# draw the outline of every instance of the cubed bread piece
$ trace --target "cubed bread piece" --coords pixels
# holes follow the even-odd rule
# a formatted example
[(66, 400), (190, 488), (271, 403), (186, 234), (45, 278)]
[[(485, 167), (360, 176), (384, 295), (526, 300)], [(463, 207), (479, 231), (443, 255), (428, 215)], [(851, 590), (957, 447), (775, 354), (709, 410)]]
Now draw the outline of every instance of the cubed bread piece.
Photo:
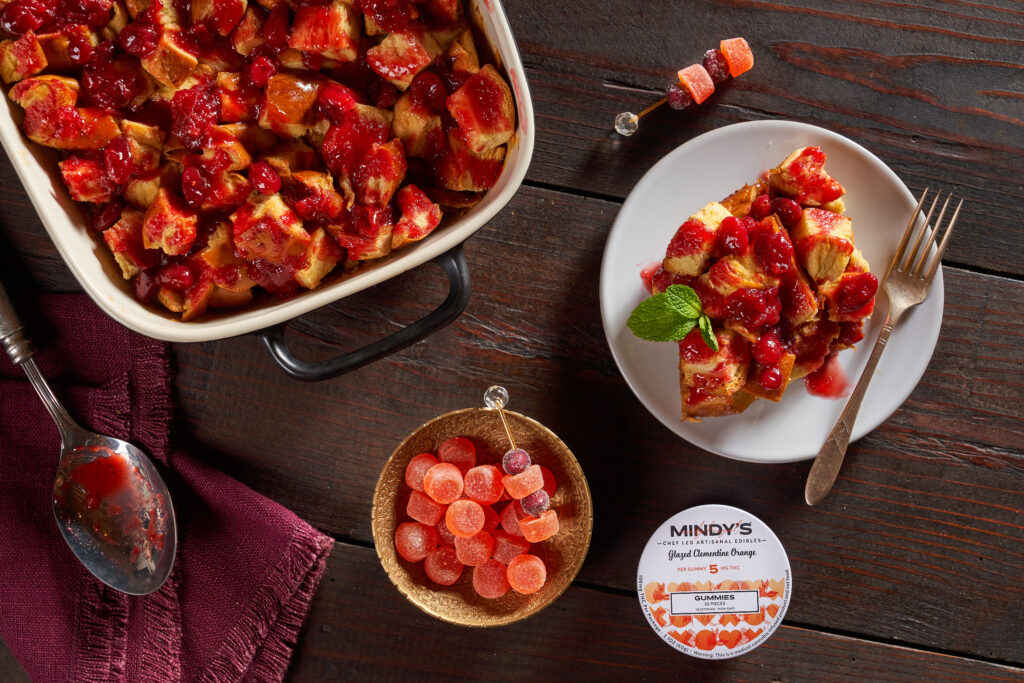
[(699, 329), (695, 329), (680, 342), (679, 380), (682, 398), (682, 416), (685, 421), (699, 421), (701, 417), (741, 413), (749, 404), (749, 398), (736, 403), (734, 397), (745, 384), (750, 358), (749, 343), (744, 339), (728, 329), (714, 330), (719, 347), (717, 352), (709, 348), (704, 341)]
[(753, 362), (748, 372), (748, 378), (742, 390), (758, 398), (764, 398), (776, 402), (780, 401), (789, 383), (796, 359), (794, 354), (785, 350), (777, 363), (782, 379), (779, 389), (769, 390), (764, 388), (760, 382), (760, 374), (764, 369)]
[(345, 253), (336, 240), (323, 228), (318, 228), (314, 233), (306, 253), (305, 264), (294, 273), (295, 280), (304, 287), (311, 289), (316, 288), (327, 274), (332, 271), (338, 262), (344, 257)]
[(117, 121), (100, 108), (77, 108), (68, 106), (51, 109), (45, 104), (39, 103), (26, 110), (23, 122), (23, 129), (27, 137), (33, 141), (52, 148), (66, 150), (96, 150), (104, 148), (112, 140), (120, 135)]
[(317, 99), (319, 87), (326, 79), (319, 75), (308, 72), (281, 71), (273, 75), (269, 80), (265, 90), (264, 105), (259, 118), (259, 125), (275, 132), (284, 137), (297, 138), (307, 133), (315, 122), (313, 112)]
[(831, 347), (839, 332), (840, 328), (838, 323), (823, 319), (818, 319), (793, 327), (793, 340), (790, 345), (796, 358), (793, 368), (789, 376), (790, 381), (800, 379), (820, 368), (829, 354)]
[(264, 40), (262, 31), (267, 15), (265, 11), (249, 3), (241, 20), (232, 33), (231, 40), (234, 49), (240, 54), (247, 57), (254, 51), (263, 44)]
[(11, 88), (8, 94), (11, 99), (27, 111), (34, 108), (39, 107), (52, 117), (58, 109), (64, 107), (72, 107), (76, 104), (80, 87), (76, 79), (53, 75), (42, 75), (24, 79)]
[(310, 54), (315, 54), (327, 59), (348, 62), (356, 59), (359, 51), (361, 22), (357, 11), (348, 3), (341, 0), (334, 0), (326, 5), (301, 5), (297, 8), (292, 24), (289, 42), (291, 48)]
[(121, 269), (124, 279), (129, 280), (142, 270), (153, 267), (159, 263), (160, 257), (160, 251), (147, 249), (143, 245), (142, 235), (143, 213), (133, 209), (125, 209), (122, 213), (121, 218), (112, 226), (103, 232), (103, 238)]
[(392, 239), (392, 248), (396, 249), (408, 243), (421, 240), (433, 231), (440, 223), (442, 216), (441, 207), (432, 201), (420, 188), (412, 183), (401, 188), (395, 196), (395, 201), (401, 211), (401, 215), (394, 229)]
[(380, 258), (390, 253), (394, 227), (391, 207), (364, 206), (357, 204), (351, 208), (350, 220), (344, 224), (327, 226), (339, 244), (347, 250), (347, 260), (356, 261)]
[(98, 155), (83, 156), (74, 154), (59, 163), (63, 181), (69, 191), (71, 198), (76, 201), (95, 203), (105, 203), (110, 201), (113, 193), (118, 187), (107, 175), (102, 157)]
[(304, 171), (295, 171), (290, 174), (285, 190), (285, 199), (301, 219), (323, 223), (336, 220), (346, 208), (346, 200), (336, 190), (332, 176), (327, 172), (308, 170)]
[(261, 259), (277, 264), (290, 263), (302, 258), (306, 252), (311, 239), (297, 215), (287, 206), (279, 194), (275, 194), (255, 203), (251, 200), (231, 215), (236, 252), (241, 256), (248, 259)]
[(462, 192), (474, 192), (487, 190), (494, 186), (502, 170), (505, 156), (505, 147), (497, 147), (481, 153), (473, 153), (452, 131), (448, 137), (449, 146), (442, 154), (441, 159), (436, 168), (438, 180), (444, 189)]
[(230, 290), (214, 285), (214, 290), (210, 296), (208, 304), (210, 308), (234, 308), (246, 305), (252, 301), (253, 297), (253, 293), (251, 289), (238, 292)]
[(88, 26), (82, 25), (64, 27), (58, 32), (40, 34), (36, 36), (46, 58), (47, 69), (51, 71), (63, 71), (77, 69), (78, 67), (72, 60), (69, 52), (72, 37), (78, 43), (83, 43), (94, 47), (98, 44), (96, 36)]
[(145, 174), (132, 177), (125, 187), (124, 197), (126, 202), (139, 209), (144, 210), (154, 203), (161, 187), (174, 187), (178, 184), (180, 173), (178, 164), (173, 162), (166, 162), (158, 170)]
[(182, 313), (181, 320), (186, 322), (200, 316), (206, 312), (216, 287), (209, 278), (201, 270), (202, 266), (195, 263), (196, 259), (192, 259), (190, 265), (195, 270), (200, 270), (200, 275), (189, 289), (185, 291), (182, 303)]
[(471, 31), (467, 29), (458, 36), (447, 49), (445, 54), (452, 72), (462, 72), (475, 75), (480, 69), (479, 59)]
[(854, 248), (852, 222), (849, 217), (818, 208), (808, 208), (803, 211), (800, 221), (789, 231), (798, 258), (809, 276), (816, 281), (833, 281), (845, 271)]
[(407, 157), (430, 158), (441, 148), (444, 142), (444, 133), (442, 129), (442, 120), (440, 116), (432, 113), (418, 103), (410, 93), (404, 93), (397, 101), (394, 107), (394, 118), (391, 132), (402, 141)]
[(169, 255), (180, 255), (188, 252), (197, 236), (198, 215), (190, 210), (168, 188), (160, 188), (154, 201), (145, 212), (142, 229), (143, 245), (149, 249), (160, 249)]
[(353, 182), (357, 203), (379, 206), (386, 206), (389, 202), (405, 177), (407, 166), (403, 145), (399, 139), (395, 139), (383, 144), (373, 143), (366, 152), (360, 165), (353, 176)]
[(30, 29), (16, 40), (6, 40), (0, 43), (0, 78), (5, 83), (13, 83), (42, 72), (47, 67), (48, 63), (42, 47), (35, 34)]
[(826, 301), (826, 308), (828, 312), (828, 319), (835, 322), (852, 322), (870, 316), (873, 312), (878, 285), (878, 278), (869, 272), (849, 269), (835, 280), (819, 284), (819, 291)]
[(736, 217), (746, 217), (750, 212), (750, 206), (755, 199), (762, 194), (768, 193), (768, 184), (766, 179), (760, 179), (756, 183), (747, 185), (735, 191), (730, 195), (721, 201), (720, 203)]
[(723, 298), (739, 290), (753, 289), (764, 290), (777, 284), (777, 280), (761, 268), (752, 254), (748, 252), (741, 255), (730, 254), (716, 261), (699, 279), (707, 288), (716, 292)]
[(146, 174), (156, 170), (159, 166), (165, 134), (160, 128), (129, 120), (122, 120), (121, 125), (122, 135), (128, 142), (135, 174)]
[(243, 87), (241, 75), (236, 72), (219, 72), (216, 77), (217, 93), (220, 100), (220, 113), (219, 120), (224, 123), (235, 123), (255, 120), (258, 113), (259, 97), (257, 91), (249, 87)]
[(771, 188), (776, 192), (793, 198), (802, 205), (811, 206), (820, 206), (836, 200), (845, 193), (844, 188), (825, 171), (824, 166), (826, 158), (824, 152), (818, 147), (799, 148), (792, 153), (777, 167), (769, 171), (769, 180)]
[(423, 0), (419, 4), (420, 8), (427, 18), (432, 20), (434, 24), (451, 26), (458, 25), (462, 18), (463, 10), (461, 0)]
[(716, 235), (722, 220), (732, 214), (721, 203), (711, 202), (686, 220), (677, 230), (669, 244), (663, 263), (663, 268), (672, 274), (695, 276), (701, 275), (706, 269), (714, 248)]
[(187, 79), (197, 67), (199, 63), (197, 58), (181, 46), (178, 38), (179, 32), (174, 30), (163, 30), (155, 49), (140, 60), (143, 67), (154, 79), (165, 85), (176, 89), (184, 86)]
[(232, 226), (225, 221), (217, 224), (208, 239), (207, 246), (198, 253), (199, 258), (203, 260), (208, 269), (210, 277), (213, 283), (223, 290), (238, 293), (244, 293), (249, 291), (255, 286), (255, 282), (248, 274), (248, 262), (236, 255), (234, 243)]
[(283, 140), (262, 154), (258, 158), (271, 166), (286, 183), (294, 170), (316, 170), (322, 167), (319, 156), (314, 149), (299, 140)]
[(124, 4), (121, 0), (113, 0), (111, 12), (111, 18), (107, 25), (103, 28), (101, 33), (103, 40), (113, 40), (118, 37), (122, 30), (131, 22), (132, 18)]
[(251, 154), (270, 150), (282, 140), (271, 131), (260, 127), (254, 123), (236, 122), (237, 123), (219, 124), (213, 128), (220, 130), (240, 141)]
[(391, 138), (390, 132), (393, 119), (392, 112), (364, 104), (356, 104), (345, 113), (341, 123), (331, 125), (322, 144), (321, 153), (330, 170), (340, 181), (354, 173), (372, 144), (382, 144)]
[(435, 41), (428, 33), (412, 29), (402, 32), (390, 33), (377, 45), (368, 49), (366, 55), (367, 65), (382, 78), (394, 84), (399, 90), (404, 91), (409, 87), (416, 75), (427, 68), (442, 51)]
[(514, 102), (508, 85), (493, 66), (489, 64), (484, 66), (447, 99), (447, 109), (457, 123), (459, 135), (471, 150), (478, 153), (497, 147), (510, 140), (515, 130), (515, 119)]
[(247, 9), (247, 0), (191, 0), (190, 7), (191, 20), (193, 24), (206, 22), (221, 36), (228, 36), (240, 23)]

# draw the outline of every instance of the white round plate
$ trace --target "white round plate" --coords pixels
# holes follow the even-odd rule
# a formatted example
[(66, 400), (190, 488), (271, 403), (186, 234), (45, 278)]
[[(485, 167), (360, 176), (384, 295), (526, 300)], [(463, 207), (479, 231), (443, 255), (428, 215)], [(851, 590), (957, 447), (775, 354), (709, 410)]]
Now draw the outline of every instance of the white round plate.
[[(916, 203), (909, 190), (883, 162), (860, 145), (840, 135), (818, 127), (792, 121), (759, 121), (729, 125), (692, 139), (663, 158), (636, 185), (621, 208), (607, 240), (600, 275), (600, 303), (605, 334), (618, 367), (635, 395), (659, 421), (690, 443), (725, 457), (754, 462), (779, 463), (810, 459), (818, 453), (846, 403), (808, 395), (802, 382), (792, 383), (779, 403), (758, 399), (744, 414), (704, 419), (701, 423), (682, 423), (677, 344), (642, 341), (625, 326), (631, 312), (647, 295), (640, 276), (641, 269), (661, 260), (678, 225), (708, 202), (720, 200), (776, 165), (797, 148), (816, 144), (827, 154), (827, 171), (844, 185), (846, 213), (852, 218), (856, 244), (878, 276), (884, 276)], [(927, 301), (909, 311), (892, 334), (864, 400), (852, 437), (855, 441), (877, 427), (905, 401), (925, 371), (938, 338), (943, 310), (943, 280), (940, 268)], [(840, 364), (853, 384), (859, 378), (888, 310), (888, 300), (880, 291), (874, 314), (865, 327), (866, 338), (855, 349), (839, 353)]]

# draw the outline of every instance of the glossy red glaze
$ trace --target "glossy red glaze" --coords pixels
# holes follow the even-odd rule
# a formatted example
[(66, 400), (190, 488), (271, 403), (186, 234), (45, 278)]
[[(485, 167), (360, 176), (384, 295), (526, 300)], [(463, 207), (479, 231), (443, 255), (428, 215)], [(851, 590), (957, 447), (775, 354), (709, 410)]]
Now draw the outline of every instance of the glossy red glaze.
[(813, 395), (826, 398), (838, 399), (846, 395), (849, 390), (849, 381), (838, 361), (837, 356), (831, 354), (819, 369), (804, 378), (806, 389)]
[(714, 240), (714, 234), (702, 221), (692, 218), (684, 222), (677, 230), (669, 244), (666, 253), (666, 257), (676, 257), (697, 254), (703, 252), (706, 246)]

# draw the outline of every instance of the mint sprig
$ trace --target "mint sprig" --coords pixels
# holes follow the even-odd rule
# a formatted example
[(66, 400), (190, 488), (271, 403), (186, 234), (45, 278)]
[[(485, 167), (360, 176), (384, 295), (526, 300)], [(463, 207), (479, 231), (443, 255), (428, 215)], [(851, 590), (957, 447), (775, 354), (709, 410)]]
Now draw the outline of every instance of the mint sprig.
[(626, 326), (637, 336), (648, 341), (680, 341), (690, 333), (695, 327), (699, 327), (706, 346), (717, 352), (719, 348), (717, 340), (713, 332), (710, 319), (703, 311), (700, 299), (691, 287), (684, 285), (670, 285), (665, 291), (641, 302), (631, 314)]

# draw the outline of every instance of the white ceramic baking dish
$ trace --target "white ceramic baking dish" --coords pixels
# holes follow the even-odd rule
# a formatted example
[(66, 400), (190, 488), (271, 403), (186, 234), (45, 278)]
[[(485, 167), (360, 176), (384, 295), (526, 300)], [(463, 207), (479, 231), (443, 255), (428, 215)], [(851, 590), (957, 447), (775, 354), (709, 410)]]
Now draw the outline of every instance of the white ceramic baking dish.
[[(85, 291), (108, 315), (132, 330), (157, 339), (176, 342), (199, 342), (226, 338), (272, 327), (369, 287), (448, 253), (444, 264), (454, 289), (458, 270), (468, 286), (464, 261), (455, 248), (493, 217), (508, 202), (520, 186), (532, 156), (535, 134), (532, 103), (521, 60), (505, 15), (498, 0), (466, 0), (467, 10), (491, 43), (492, 48), (511, 85), (518, 115), (518, 130), (510, 143), (504, 168), (496, 185), (468, 212), (442, 227), (420, 242), (401, 249), (384, 259), (364, 266), (344, 278), (283, 301), (271, 300), (233, 311), (229, 310), (198, 321), (182, 322), (137, 302), (102, 240), (88, 228), (85, 214), (70, 198), (59, 173), (57, 153), (29, 142), (20, 132), (21, 110), (4, 96), (0, 105), (0, 141), (5, 149), (55, 246)], [(468, 291), (456, 297), (462, 304), (449, 318), (454, 319), (468, 300)], [(306, 379), (319, 379), (323, 377), (302, 377), (302, 372), (284, 367), (292, 375)], [(417, 336), (396, 347), (415, 341)]]

